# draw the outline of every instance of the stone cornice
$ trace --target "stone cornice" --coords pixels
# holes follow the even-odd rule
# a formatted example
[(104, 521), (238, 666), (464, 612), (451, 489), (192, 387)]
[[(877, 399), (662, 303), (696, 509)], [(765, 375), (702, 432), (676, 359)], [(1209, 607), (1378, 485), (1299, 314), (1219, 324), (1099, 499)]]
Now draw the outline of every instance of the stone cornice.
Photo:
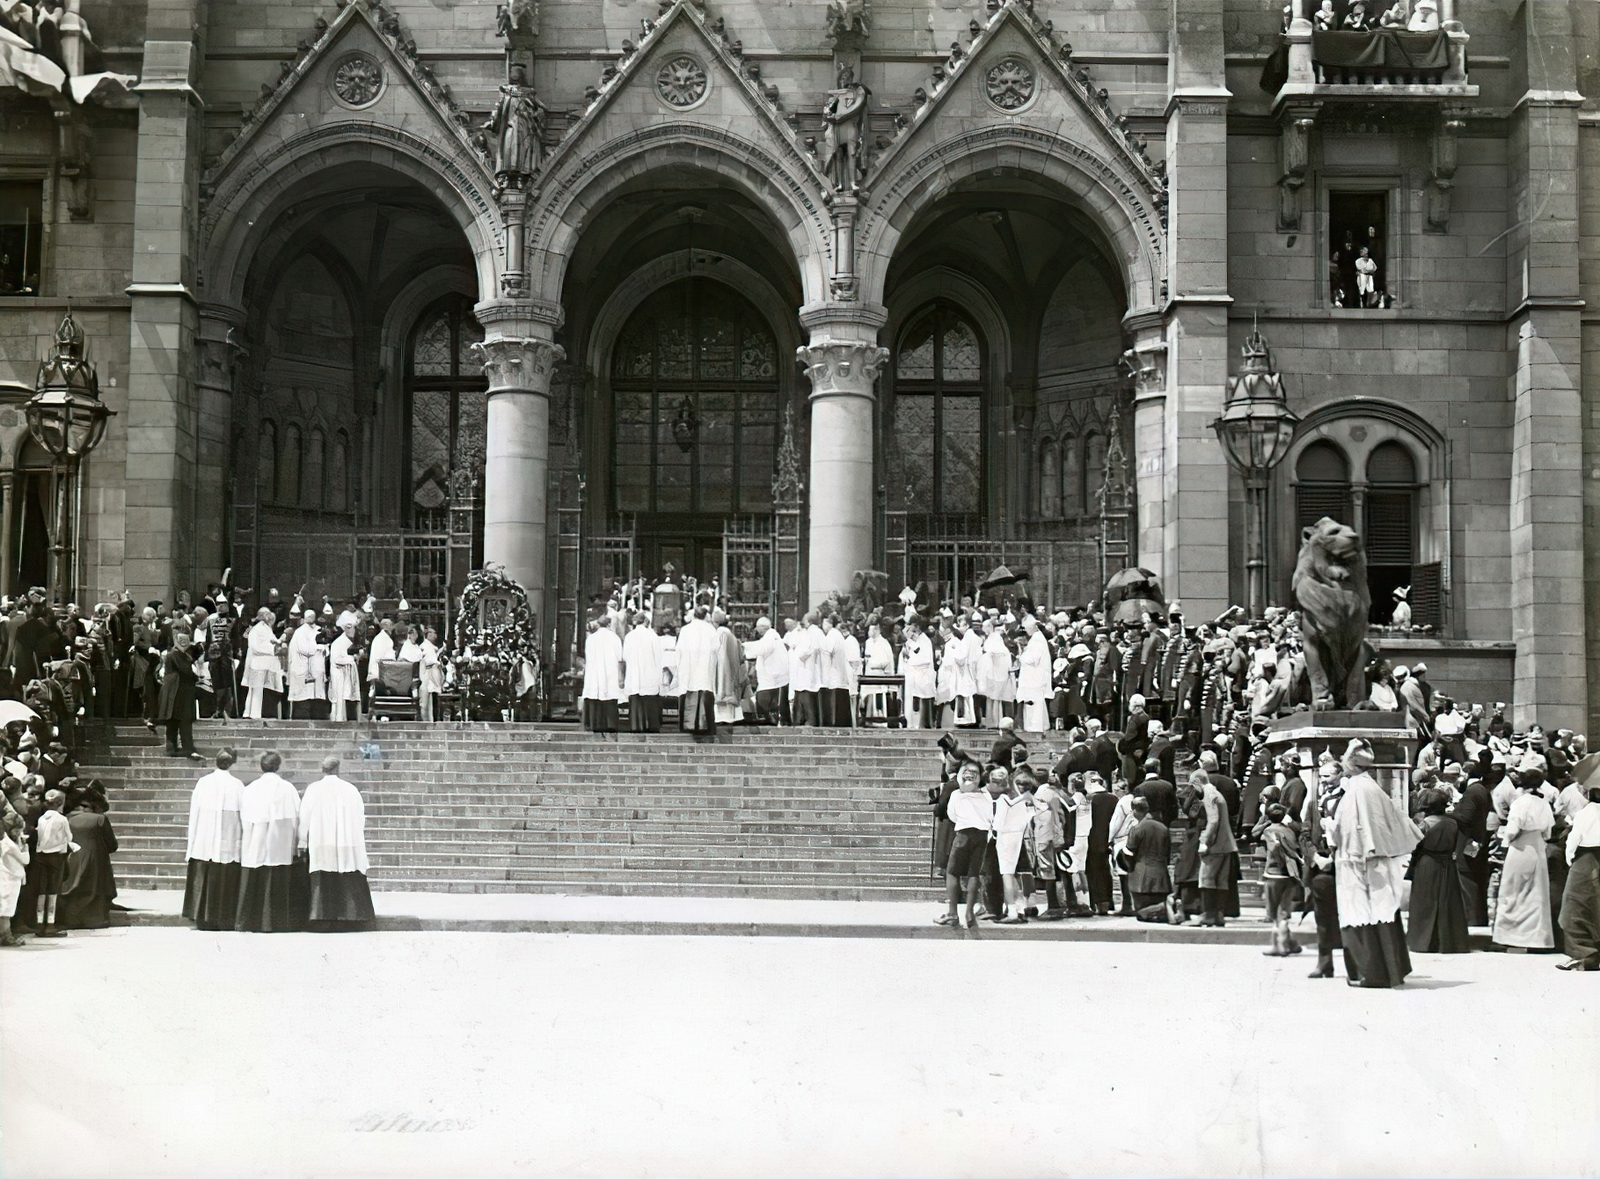
[(499, 325), (511, 325), (514, 333), (516, 325), (542, 324), (554, 329), (560, 329), (565, 323), (565, 309), (560, 303), (536, 299), (490, 299), (477, 303), (473, 313), (481, 325), (490, 330)]
[(801, 324), (808, 332), (830, 325), (856, 325), (875, 335), (887, 322), (888, 312), (886, 307), (879, 305), (828, 301), (810, 304), (800, 309), (798, 317)]

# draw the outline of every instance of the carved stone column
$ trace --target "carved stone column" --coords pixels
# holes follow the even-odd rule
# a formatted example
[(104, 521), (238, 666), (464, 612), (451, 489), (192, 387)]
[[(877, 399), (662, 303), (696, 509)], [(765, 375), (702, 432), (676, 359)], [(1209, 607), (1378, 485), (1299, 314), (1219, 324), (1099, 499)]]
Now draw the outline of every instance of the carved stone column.
[(1166, 343), (1160, 314), (1148, 314), (1125, 322), (1124, 327), (1133, 344), (1124, 354), (1123, 366), (1130, 379), (1133, 408), (1133, 468), (1126, 476), (1135, 494), (1137, 521), (1126, 560), (1161, 571), (1164, 551), (1165, 521), (1165, 472), (1163, 460), (1166, 441)]
[(483, 342), (472, 345), (488, 379), (488, 397), (484, 500), (484, 561), (499, 564), (527, 591), (541, 631), (551, 624), (546, 612), (547, 512), (549, 452), (549, 393), (553, 368), (566, 354), (552, 339), (564, 316), (559, 305), (530, 300), (491, 300), (477, 305), (475, 312), (487, 335)]
[(882, 309), (853, 308), (851, 320), (809, 323), (811, 342), (796, 351), (812, 384), (811, 407), (809, 490), (808, 600), (814, 606), (831, 592), (849, 590), (854, 572), (874, 567), (874, 410), (876, 381), (890, 353), (876, 343), (876, 332), (885, 319)]

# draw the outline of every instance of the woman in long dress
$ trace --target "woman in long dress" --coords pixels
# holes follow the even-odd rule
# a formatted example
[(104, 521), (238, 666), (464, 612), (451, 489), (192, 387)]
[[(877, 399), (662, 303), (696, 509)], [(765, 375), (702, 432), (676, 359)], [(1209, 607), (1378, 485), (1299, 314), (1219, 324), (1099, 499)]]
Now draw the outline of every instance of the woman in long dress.
[(1407, 877), (1412, 881), (1407, 942), (1410, 951), (1424, 953), (1466, 953), (1470, 947), (1463, 892), (1455, 859), (1459, 830), (1456, 819), (1445, 813), (1448, 799), (1443, 791), (1429, 790), (1420, 798), (1422, 838), (1413, 854)]
[(1385, 988), (1401, 985), (1412, 969), (1400, 915), (1406, 861), (1422, 837), (1419, 829), (1368, 772), (1376, 760), (1370, 744), (1359, 738), (1351, 740), (1344, 757), (1345, 792), (1333, 820), (1332, 842), (1335, 852), (1335, 881), (1348, 984), (1354, 987)]
[(1546, 860), (1546, 840), (1555, 822), (1551, 808), (1539, 791), (1545, 779), (1542, 770), (1526, 762), (1510, 774), (1518, 789), (1499, 834), (1507, 853), (1502, 870), (1492, 937), (1494, 944), (1520, 950), (1555, 948), (1551, 911), (1549, 870)]
[(73, 929), (100, 929), (110, 926), (111, 905), (118, 894), (110, 856), (119, 849), (117, 840), (108, 818), (90, 792), (74, 788), (68, 819), (73, 841), (79, 846), (69, 857), (68, 878), (62, 890), (58, 917), (61, 927)]

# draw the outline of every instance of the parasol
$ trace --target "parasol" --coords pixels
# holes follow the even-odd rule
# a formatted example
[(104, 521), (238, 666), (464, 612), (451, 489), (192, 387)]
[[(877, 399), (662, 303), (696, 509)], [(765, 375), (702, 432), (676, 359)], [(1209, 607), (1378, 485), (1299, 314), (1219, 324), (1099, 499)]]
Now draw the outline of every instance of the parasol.
[(1014, 585), (1028, 580), (1027, 572), (1013, 572), (1004, 564), (1000, 564), (985, 578), (980, 582), (977, 588), (980, 593)]
[(0, 727), (15, 722), (27, 722), (39, 719), (37, 713), (26, 705), (18, 701), (10, 700), (0, 700)]
[(1578, 760), (1574, 767), (1574, 780), (1583, 790), (1600, 785), (1600, 752), (1588, 754)]

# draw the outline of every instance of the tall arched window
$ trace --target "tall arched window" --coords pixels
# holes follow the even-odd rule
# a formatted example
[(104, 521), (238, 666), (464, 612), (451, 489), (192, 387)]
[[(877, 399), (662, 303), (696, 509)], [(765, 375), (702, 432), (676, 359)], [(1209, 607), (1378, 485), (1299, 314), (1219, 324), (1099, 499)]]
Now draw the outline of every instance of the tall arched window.
[(302, 501), (302, 477), (303, 443), (301, 428), (294, 423), (285, 428), (279, 470), (277, 497), (280, 503), (298, 507)]
[(1295, 490), (1297, 530), (1312, 526), (1324, 516), (1354, 527), (1352, 491), (1348, 458), (1335, 443), (1323, 440), (1312, 443), (1301, 454), (1295, 466), (1296, 483)]
[(1082, 466), (1078, 440), (1074, 435), (1068, 435), (1062, 439), (1060, 448), (1061, 466), (1060, 476), (1062, 513), (1065, 517), (1074, 518), (1083, 514)]
[(896, 356), (894, 435), (904, 461), (910, 509), (955, 514), (978, 514), (982, 503), (984, 365), (981, 337), (955, 306), (938, 301), (915, 316), (901, 337)]
[(326, 461), (325, 436), (320, 427), (314, 427), (309, 436), (301, 501), (303, 506), (321, 510), (324, 506)]
[(1103, 434), (1096, 431), (1086, 434), (1084, 441), (1084, 512), (1089, 515), (1097, 515), (1100, 508), (1100, 494), (1105, 482), (1107, 442)]
[(1376, 615), (1387, 617), (1395, 588), (1412, 585), (1417, 555), (1417, 504), (1419, 487), (1415, 461), (1406, 447), (1396, 441), (1387, 441), (1376, 447), (1367, 459), (1364, 532), (1368, 565), (1368, 578)]
[(487, 426), (487, 380), (470, 350), (471, 343), (483, 340), (483, 331), (472, 315), (472, 299), (454, 294), (435, 304), (418, 319), (409, 353), (406, 386), (410, 402), (407, 468), (410, 474), (412, 523), (423, 524), (427, 515), (449, 503), (451, 473), (458, 468), (473, 473), (481, 489)]
[(342, 429), (334, 432), (326, 480), (327, 495), (325, 507), (331, 511), (342, 513), (350, 511), (348, 466), (350, 459), (348, 433)]
[(258, 443), (257, 504), (270, 504), (276, 502), (278, 482), (278, 451), (276, 426), (271, 420), (262, 420), (259, 427)]
[(770, 510), (778, 425), (778, 371), (775, 339), (769, 324), (751, 303), (729, 287), (712, 279), (688, 278), (662, 288), (634, 309), (619, 337), (612, 364), (615, 429), (613, 508), (623, 512), (759, 513)]
[(1047, 440), (1041, 448), (1039, 468), (1039, 486), (1040, 490), (1039, 513), (1042, 519), (1051, 520), (1059, 518), (1061, 514), (1060, 476), (1057, 445), (1053, 440)]

